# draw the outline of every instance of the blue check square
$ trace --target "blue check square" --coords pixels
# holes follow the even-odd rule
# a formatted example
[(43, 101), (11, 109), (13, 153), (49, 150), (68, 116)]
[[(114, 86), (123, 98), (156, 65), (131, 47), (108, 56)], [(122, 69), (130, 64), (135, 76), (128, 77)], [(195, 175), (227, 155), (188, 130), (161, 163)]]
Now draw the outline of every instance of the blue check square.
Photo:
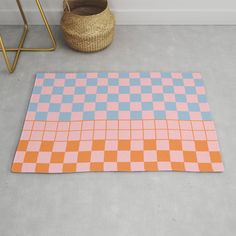
[(183, 86), (184, 84), (182, 79), (173, 79), (173, 82), (174, 86)]
[(120, 86), (119, 88), (119, 92), (122, 94), (129, 94), (130, 90), (130, 87), (128, 86)]
[(130, 110), (130, 104), (126, 102), (123, 102), (119, 103), (119, 109), (122, 111), (126, 111)]
[(108, 94), (108, 101), (111, 102), (118, 102), (119, 98), (118, 94)]
[(116, 86), (119, 85), (119, 80), (116, 78), (110, 78), (108, 81), (108, 85), (112, 86)]
[(175, 94), (176, 102), (178, 102), (183, 103), (187, 101), (186, 96), (183, 94)]
[(39, 101), (42, 103), (49, 103), (51, 98), (51, 96), (49, 95), (41, 95)]
[(65, 86), (70, 87), (75, 86), (75, 80), (73, 79), (66, 79), (65, 82)]
[(171, 73), (169, 72), (161, 72), (162, 79), (163, 78), (171, 78)]
[(200, 109), (199, 104), (195, 103), (189, 103), (188, 106), (189, 111), (196, 112), (200, 111)]
[(133, 79), (130, 79), (130, 83), (133, 87), (134, 86), (140, 85), (140, 79), (135, 78), (131, 78)]
[(59, 112), (60, 110), (60, 106), (62, 105), (55, 103), (51, 103), (49, 106), (49, 112)]
[(95, 78), (89, 78), (87, 81), (87, 85), (90, 86), (96, 86), (97, 84), (97, 79)]
[(37, 104), (35, 103), (30, 103), (28, 109), (29, 112), (33, 112), (37, 111)]
[(202, 115), (202, 119), (205, 120), (212, 120), (212, 117), (210, 112), (203, 112), (201, 113)]
[(170, 111), (172, 111), (176, 110), (176, 103), (174, 102), (166, 102), (165, 105), (166, 109)]
[(86, 111), (88, 112), (84, 112), (83, 115), (83, 120), (94, 120), (95, 118), (95, 112), (93, 111)]
[(154, 85), (162, 85), (162, 81), (161, 78), (152, 78), (151, 82), (153, 86)]
[(108, 77), (108, 73), (106, 72), (99, 72), (98, 75), (99, 78), (107, 78)]
[(87, 76), (87, 74), (85, 73), (77, 73), (76, 76), (78, 78), (86, 78)]
[(71, 113), (69, 112), (61, 112), (59, 116), (59, 120), (62, 121), (70, 121), (71, 117)]
[(119, 115), (118, 111), (108, 111), (107, 114), (107, 118), (110, 120), (118, 120), (119, 119)]
[(142, 118), (142, 111), (131, 111), (131, 119), (136, 120), (141, 120)]
[(189, 87), (185, 87), (185, 90), (187, 94), (196, 94), (196, 88), (191, 86), (187, 86)]
[(122, 73), (119, 73), (120, 78), (129, 78), (129, 73), (125, 72), (120, 72)]
[(154, 111), (154, 115), (155, 119), (166, 119), (166, 115), (165, 111), (161, 111), (157, 110), (159, 111)]
[(153, 97), (153, 101), (159, 102), (160, 101), (164, 101), (164, 97), (163, 94), (153, 94), (152, 97)]
[(85, 97), (85, 102), (95, 102), (96, 100), (96, 95), (94, 94), (86, 94)]
[(97, 102), (96, 105), (96, 110), (98, 111), (102, 111), (106, 110), (107, 104), (104, 102)]
[(55, 77), (57, 79), (62, 79), (66, 77), (65, 73), (57, 73)]
[(73, 101), (73, 95), (63, 95), (62, 100), (63, 103), (72, 103)]
[(106, 86), (98, 86), (97, 89), (97, 93), (102, 94), (104, 94), (108, 92), (108, 87)]
[(152, 89), (151, 86), (142, 86), (141, 88), (141, 92), (144, 94), (152, 93)]
[(182, 73), (184, 79), (185, 78), (193, 78), (193, 74), (190, 72), (184, 72), (186, 73)]
[(130, 97), (131, 102), (140, 102), (141, 100), (141, 94), (131, 94)]
[(164, 86), (163, 89), (164, 93), (174, 93), (174, 88), (171, 86)]
[(42, 90), (42, 87), (38, 87), (36, 85), (33, 89), (33, 92), (31, 93), (36, 94), (40, 94)]
[(75, 103), (77, 104), (73, 104), (72, 109), (73, 112), (82, 112), (84, 108), (84, 104), (80, 103)]
[(36, 115), (35, 119), (38, 120), (47, 120), (48, 113), (46, 112), (37, 112)]
[(198, 101), (201, 103), (206, 103), (207, 101), (207, 100), (205, 95), (198, 95)]
[(85, 87), (76, 87), (75, 90), (75, 94), (84, 94), (86, 90), (85, 91)]
[(195, 79), (194, 82), (195, 82), (195, 86), (198, 87), (204, 86), (203, 80), (201, 79)]
[(148, 111), (153, 110), (153, 103), (151, 102), (143, 102), (142, 105), (142, 109), (145, 110), (150, 110)]
[(140, 75), (140, 77), (145, 78), (150, 78), (150, 73), (148, 72), (141, 72)]
[(62, 87), (54, 87), (53, 90), (53, 94), (58, 94), (56, 95), (60, 94), (63, 94), (64, 90), (64, 88)]
[(181, 120), (190, 120), (190, 117), (189, 112), (183, 111), (179, 111), (178, 114), (178, 119)]

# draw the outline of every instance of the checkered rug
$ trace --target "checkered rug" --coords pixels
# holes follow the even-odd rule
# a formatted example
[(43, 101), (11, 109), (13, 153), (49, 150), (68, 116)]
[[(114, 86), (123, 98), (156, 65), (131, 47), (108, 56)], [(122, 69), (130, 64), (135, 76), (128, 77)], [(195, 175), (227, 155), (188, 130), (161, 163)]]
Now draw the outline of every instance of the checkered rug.
[(55, 173), (99, 171), (179, 171), (202, 172), (223, 172), (223, 166), (215, 129), (207, 101), (203, 81), (199, 73), (161, 73), (157, 72), (145, 73), (108, 73), (38, 73), (36, 79), (22, 132), (12, 167), (12, 172)]

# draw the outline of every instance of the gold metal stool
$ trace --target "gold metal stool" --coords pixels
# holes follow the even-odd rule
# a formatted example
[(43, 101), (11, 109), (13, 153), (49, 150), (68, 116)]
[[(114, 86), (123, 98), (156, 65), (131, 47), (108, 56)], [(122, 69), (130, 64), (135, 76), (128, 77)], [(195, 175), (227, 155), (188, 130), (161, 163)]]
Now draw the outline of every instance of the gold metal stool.
[[(7, 67), (8, 70), (11, 74), (15, 71), (19, 58), (21, 52), (47, 52), (54, 51), (56, 48), (56, 41), (54, 37), (50, 26), (43, 10), (40, 0), (35, 0), (36, 3), (44, 23), (48, 33), (52, 42), (52, 47), (50, 48), (27, 48), (23, 47), (28, 31), (28, 23), (21, 4), (20, 0), (16, 0), (21, 15), (23, 20), (24, 26), (24, 30), (17, 48), (6, 48), (3, 41), (2, 37), (0, 35), (0, 51), (2, 51)], [(14, 60), (12, 64), (10, 62), (7, 52), (16, 52)]]

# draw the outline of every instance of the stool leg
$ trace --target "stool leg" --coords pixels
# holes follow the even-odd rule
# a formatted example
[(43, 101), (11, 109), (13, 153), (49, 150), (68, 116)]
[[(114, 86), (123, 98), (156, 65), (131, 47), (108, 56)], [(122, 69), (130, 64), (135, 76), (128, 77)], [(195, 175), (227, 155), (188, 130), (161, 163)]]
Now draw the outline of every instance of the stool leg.
[(38, 51), (54, 51), (56, 48), (56, 41), (53, 35), (51, 28), (49, 24), (46, 16), (43, 10), (42, 6), (40, 2), (40, 0), (36, 0), (36, 3), (40, 12), (42, 18), (44, 22), (46, 28), (49, 34), (53, 46), (51, 48), (45, 49), (38, 49)]
[[(52, 47), (48, 48), (27, 48), (23, 47), (22, 46), (21, 51), (36, 52), (46, 52), (55, 51), (57, 44), (56, 46), (56, 41), (53, 35), (51, 28), (49, 24), (46, 16), (42, 7), (40, 0), (35, 0), (37, 6), (44, 23), (44, 24), (49, 35), (52, 43)], [(10, 52), (11, 51), (16, 51), (19, 49), (17, 48), (5, 48), (5, 50)], [(1, 52), (1, 48), (0, 50)], [(22, 7), (21, 8), (22, 10)]]
[(25, 16), (21, 5), (20, 0), (16, 0), (17, 4), (21, 14), (22, 18), (24, 22), (24, 30), (22, 35), (18, 46), (15, 51), (17, 51), (16, 52), (12, 66), (9, 59), (9, 58), (7, 54), (7, 50), (4, 44), (4, 42), (1, 36), (0, 37), (0, 47), (3, 54), (4, 59), (7, 66), (8, 71), (11, 73), (12, 73), (15, 71), (17, 63), (18, 63), (19, 58), (21, 51), (22, 48), (26, 38), (28, 30), (28, 26), (27, 21)]

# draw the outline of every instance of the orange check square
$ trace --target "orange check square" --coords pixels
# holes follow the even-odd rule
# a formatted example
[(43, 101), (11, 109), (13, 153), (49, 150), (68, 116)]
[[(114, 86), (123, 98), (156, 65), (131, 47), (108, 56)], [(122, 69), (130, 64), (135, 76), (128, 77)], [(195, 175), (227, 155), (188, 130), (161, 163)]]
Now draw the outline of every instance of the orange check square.
[(130, 140), (120, 140), (118, 143), (118, 149), (121, 150), (130, 150), (131, 143)]
[(19, 151), (26, 151), (27, 150), (28, 142), (29, 141), (21, 140), (20, 139), (17, 149)]
[(131, 162), (143, 162), (144, 160), (144, 155), (143, 151), (131, 151)]
[(104, 161), (107, 162), (116, 162), (117, 160), (117, 151), (105, 151)]
[(51, 158), (51, 163), (63, 163), (64, 162), (64, 158), (65, 154), (64, 152), (53, 152)]
[(105, 148), (105, 140), (94, 140), (93, 142), (92, 149), (95, 150), (104, 150)]
[(170, 149), (173, 150), (182, 150), (182, 142), (179, 140), (171, 140), (169, 141), (170, 145)]
[(52, 151), (54, 142), (52, 141), (42, 141), (40, 149), (41, 152), (51, 152)]
[(26, 152), (24, 160), (25, 163), (36, 163), (37, 162), (38, 152)]
[(156, 150), (156, 140), (144, 140), (144, 149), (147, 150)]
[(117, 167), (118, 171), (130, 171), (131, 169), (130, 163), (126, 162), (118, 162)]

